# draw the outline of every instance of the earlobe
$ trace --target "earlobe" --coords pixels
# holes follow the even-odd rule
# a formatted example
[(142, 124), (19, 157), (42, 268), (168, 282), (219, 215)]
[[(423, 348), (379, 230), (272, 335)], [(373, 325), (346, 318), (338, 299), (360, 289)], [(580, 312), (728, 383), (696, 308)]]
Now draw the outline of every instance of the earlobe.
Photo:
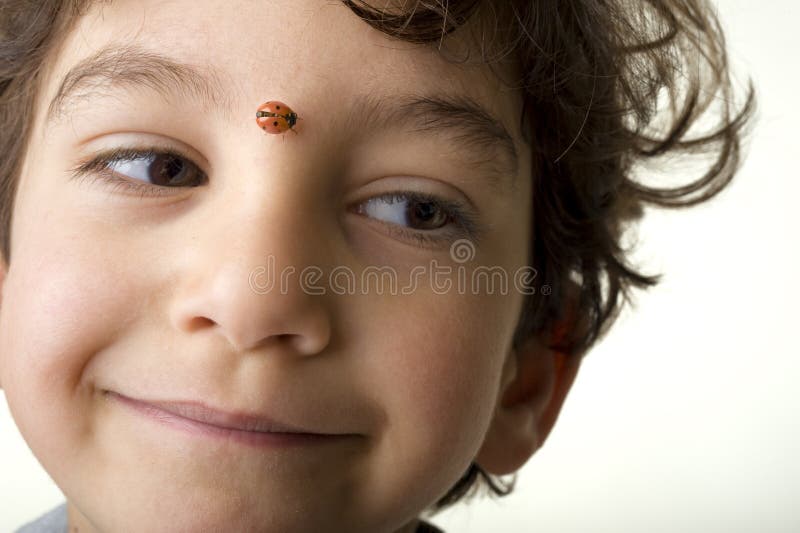
[(505, 364), (499, 398), (491, 425), (483, 444), (476, 457), (476, 461), (485, 471), (497, 475), (506, 475), (518, 470), (544, 442), (551, 431), (580, 366), (581, 357), (577, 355), (569, 357), (565, 354), (551, 350), (537, 338), (532, 338), (517, 351), (510, 352)]

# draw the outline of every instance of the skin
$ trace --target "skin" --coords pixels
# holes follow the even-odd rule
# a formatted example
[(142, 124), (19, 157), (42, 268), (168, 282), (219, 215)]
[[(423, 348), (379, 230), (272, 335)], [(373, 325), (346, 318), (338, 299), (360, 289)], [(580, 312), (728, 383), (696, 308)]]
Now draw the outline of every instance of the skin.
[[(486, 229), (471, 264), (498, 265), (511, 272), (525, 263), (530, 235), (530, 153), (519, 133), (520, 94), (503, 90), (486, 68), (447, 64), (434, 50), (389, 40), (337, 3), (289, 0), (264, 3), (117, 2), (90, 10), (48, 65), (13, 213), (11, 260), (0, 273), (0, 381), (12, 414), (29, 447), (67, 497), (70, 526), (82, 532), (307, 531), (414, 531), (419, 513), (448, 491), (473, 460), (493, 474), (513, 473), (527, 461), (548, 435), (580, 364), (570, 359), (557, 371), (557, 357), (533, 337), (516, 352), (511, 343), (523, 295), (436, 293), (425, 282), (409, 295), (312, 295), (293, 284), (286, 293), (257, 294), (248, 283), (248, 274), (272, 253), (279, 269), (288, 265), (346, 266), (356, 272), (368, 265), (390, 265), (403, 281), (412, 267), (434, 260), (455, 267), (446, 242), (425, 248), (388, 230), (386, 225), (345, 208), (400, 187), (473, 202)], [(494, 192), (474, 167), (449, 155), (445, 139), (418, 141), (408, 134), (359, 138), (356, 132), (342, 132), (342, 103), (359, 94), (397, 94), (411, 87), (471, 94), (500, 117), (512, 133), (521, 156), (517, 191)], [(195, 64), (209, 64), (222, 74), (231, 108), (196, 114), (141, 90), (78, 107), (72, 120), (45, 128), (43, 113), (68, 68), (109, 42), (134, 40)], [(104, 394), (108, 390), (139, 399), (199, 400), (221, 409), (267, 413), (281, 421), (358, 435), (335, 444), (269, 450), (186, 434), (133, 413)], [(69, 169), (99, 149), (138, 142), (160, 142), (182, 150), (210, 176), (203, 187), (175, 189), (163, 197), (138, 197), (97, 181), (69, 180)], [(263, 135), (251, 117), (258, 104), (273, 97), (286, 101), (302, 118), (296, 135)]]

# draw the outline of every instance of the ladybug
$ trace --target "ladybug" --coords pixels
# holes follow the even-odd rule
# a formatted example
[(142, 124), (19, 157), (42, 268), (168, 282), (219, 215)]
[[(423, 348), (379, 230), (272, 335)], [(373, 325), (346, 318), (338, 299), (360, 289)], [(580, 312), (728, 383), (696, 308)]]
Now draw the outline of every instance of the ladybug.
[(269, 101), (259, 106), (256, 113), (256, 121), (259, 127), (267, 133), (276, 134), (282, 134), (291, 129), (296, 134), (298, 133), (292, 129), (299, 119), (296, 113), (288, 106), (282, 102), (278, 101)]

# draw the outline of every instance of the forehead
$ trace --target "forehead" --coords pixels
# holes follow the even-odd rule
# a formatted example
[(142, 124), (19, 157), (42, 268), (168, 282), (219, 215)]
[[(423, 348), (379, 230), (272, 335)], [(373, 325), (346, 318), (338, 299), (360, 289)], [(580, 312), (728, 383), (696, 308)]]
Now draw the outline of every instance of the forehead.
[[(516, 117), (521, 108), (521, 92), (507, 88), (495, 75), (496, 71), (509, 78), (517, 72), (512, 62), (491, 69), (480, 61), (480, 52), (475, 50), (468, 33), (475, 22), (470, 22), (438, 43), (420, 45), (392, 39), (371, 27), (339, 1), (299, 0), (247, 1), (200, 3), (188, 1), (118, 0), (110, 3), (95, 2), (60, 49), (47, 78), (51, 93), (70, 67), (110, 43), (146, 43), (153, 49), (196, 65), (209, 65), (229, 92), (231, 106), (242, 102), (245, 95), (296, 92), (306, 87), (324, 87), (327, 94), (351, 94), (355, 92), (442, 92), (469, 94), (499, 116)], [(445, 60), (437, 47), (445, 54), (460, 57), (471, 47), (473, 54), (465, 63), (453, 64)]]

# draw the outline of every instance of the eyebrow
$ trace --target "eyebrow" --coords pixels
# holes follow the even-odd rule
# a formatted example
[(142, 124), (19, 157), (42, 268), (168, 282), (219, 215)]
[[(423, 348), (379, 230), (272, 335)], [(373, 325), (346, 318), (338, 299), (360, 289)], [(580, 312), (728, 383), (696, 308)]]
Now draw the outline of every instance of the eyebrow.
[(377, 96), (367, 95), (357, 100), (347, 121), (348, 128), (363, 129), (368, 132), (390, 129), (399, 129), (410, 132), (440, 134), (451, 140), (454, 144), (472, 163), (488, 169), (490, 182), (498, 191), (505, 183), (516, 189), (515, 179), (518, 171), (519, 159), (514, 140), (501, 120), (494, 116), (474, 98), (465, 94), (453, 95), (429, 95), (408, 94), (404, 95)]
[[(516, 188), (515, 180), (518, 169), (518, 156), (514, 141), (504, 124), (475, 99), (467, 95), (435, 95), (413, 94), (378, 96), (368, 94), (353, 99), (345, 120), (347, 131), (372, 132), (389, 129), (446, 136), (474, 164), (488, 170), (487, 178), (494, 189), (501, 190), (505, 184)], [(235, 106), (218, 72), (209, 66), (186, 63), (134, 43), (126, 44), (111, 44), (74, 65), (64, 77), (48, 108), (46, 119), (47, 123), (55, 123), (69, 115), (71, 107), (82, 99), (113, 94), (115, 90), (145, 88), (154, 91), (168, 102), (178, 98), (198, 105), (200, 112), (231, 111)]]
[(46, 117), (47, 122), (57, 122), (68, 115), (70, 107), (81, 99), (112, 94), (117, 88), (146, 88), (154, 91), (167, 101), (179, 98), (199, 104), (202, 112), (232, 109), (233, 103), (228, 96), (216, 70), (203, 66), (182, 62), (132, 43), (120, 45), (109, 45), (79, 62), (67, 72), (49, 106)]

